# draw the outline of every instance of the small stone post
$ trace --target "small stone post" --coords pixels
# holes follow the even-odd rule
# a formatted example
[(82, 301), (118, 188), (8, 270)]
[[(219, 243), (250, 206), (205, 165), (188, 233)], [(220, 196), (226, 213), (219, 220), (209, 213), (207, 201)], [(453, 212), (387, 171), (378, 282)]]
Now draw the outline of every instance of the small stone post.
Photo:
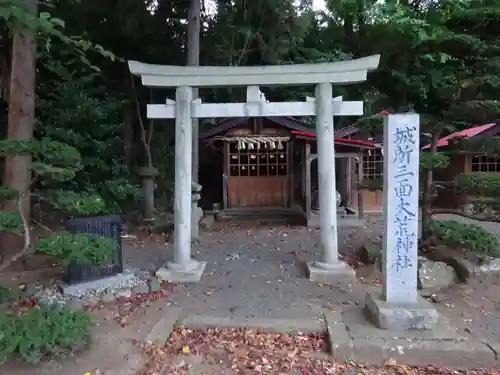
[(206, 266), (206, 262), (199, 262), (191, 258), (191, 240), (192, 176), (191, 172), (192, 156), (192, 122), (191, 105), (193, 98), (193, 91), (191, 87), (177, 87), (176, 92), (176, 111), (175, 134), (175, 167), (174, 208), (174, 248), (173, 261), (167, 263), (166, 267), (159, 269), (156, 274), (160, 280), (183, 283), (194, 282), (199, 282)]
[(337, 205), (335, 179), (335, 160), (333, 114), (332, 83), (321, 83), (316, 86), (315, 94), (316, 112), (316, 122), (318, 157), (319, 206), (320, 212), (320, 236), (321, 260), (313, 263), (308, 263), (309, 277), (311, 281), (334, 284), (345, 280), (355, 281), (355, 275), (352, 268), (338, 258), (337, 227)]
[(390, 115), (385, 119), (384, 130), (384, 230), (383, 253), (383, 293), (376, 295), (368, 294), (365, 308), (368, 317), (379, 327), (385, 329), (431, 329), (438, 322), (438, 313), (432, 304), (420, 297), (417, 290), (419, 206), (419, 116), (415, 114)]
[(139, 168), (138, 173), (142, 180), (142, 187), (144, 199), (144, 220), (146, 224), (150, 224), (154, 221), (155, 207), (154, 199), (155, 183), (155, 178), (158, 174), (158, 170), (153, 167), (148, 167), (147, 166)]
[(201, 198), (201, 194), (202, 186), (192, 180), (192, 206), (191, 210), (192, 210), (191, 216), (192, 220), (191, 229), (191, 241), (195, 241), (199, 239), (199, 223), (203, 215), (203, 210), (198, 206), (198, 202)]

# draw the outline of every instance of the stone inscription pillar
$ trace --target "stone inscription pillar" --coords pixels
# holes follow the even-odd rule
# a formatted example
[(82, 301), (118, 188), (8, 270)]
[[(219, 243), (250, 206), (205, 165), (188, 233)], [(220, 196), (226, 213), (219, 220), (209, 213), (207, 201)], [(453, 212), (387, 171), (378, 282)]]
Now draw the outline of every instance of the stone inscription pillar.
[(438, 315), (433, 305), (419, 296), (417, 288), (419, 207), (419, 161), (420, 141), (419, 116), (415, 114), (389, 115), (385, 120), (384, 129), (384, 229), (383, 252), (383, 289), (381, 294), (367, 296), (366, 311), (375, 324), (381, 328), (388, 329), (430, 329), (437, 323)]

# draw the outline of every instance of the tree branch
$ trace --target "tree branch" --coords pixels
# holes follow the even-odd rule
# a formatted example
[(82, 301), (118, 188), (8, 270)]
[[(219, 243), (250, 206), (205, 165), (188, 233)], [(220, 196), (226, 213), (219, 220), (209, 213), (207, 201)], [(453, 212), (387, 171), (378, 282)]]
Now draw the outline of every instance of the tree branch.
[(22, 249), (13, 256), (3, 262), (0, 266), (0, 273), (4, 271), (14, 263), (26, 254), (28, 250), (31, 245), (31, 240), (30, 229), (29, 224), (23, 212), (22, 207), (22, 200), (25, 194), (20, 194), (17, 200), (17, 208), (19, 212), (23, 227), (24, 233), (24, 244)]
[(148, 166), (150, 169), (153, 165), (151, 151), (148, 142), (146, 131), (143, 120), (141, 114), (140, 108), (140, 104), (137, 96), (135, 90), (134, 78), (132, 74), (130, 75), (131, 81), (131, 85), (133, 93), (135, 105), (139, 123), (141, 130), (141, 140), (143, 144), (146, 154)]

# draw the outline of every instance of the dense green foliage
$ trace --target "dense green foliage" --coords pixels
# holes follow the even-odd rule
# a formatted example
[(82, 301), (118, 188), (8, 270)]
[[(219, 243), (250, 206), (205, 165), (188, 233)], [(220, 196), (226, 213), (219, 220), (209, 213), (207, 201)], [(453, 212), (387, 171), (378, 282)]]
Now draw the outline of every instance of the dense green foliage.
[[(102, 198), (93, 191), (86, 191), (82, 189), (78, 193), (66, 188), (72, 185), (75, 178), (84, 169), (80, 152), (77, 148), (45, 136), (27, 141), (16, 141), (7, 139), (0, 141), (0, 151), (4, 156), (24, 154), (31, 154), (32, 158), (31, 167), (33, 186), (31, 194), (38, 198), (40, 202), (46, 203), (67, 215), (85, 216), (106, 213), (106, 206)], [(42, 239), (36, 245), (36, 251), (53, 256), (64, 264), (77, 263), (81, 264), (102, 265), (109, 261), (117, 245), (115, 240), (80, 234), (75, 235), (64, 232), (58, 232)], [(25, 233), (31, 239), (31, 228), (25, 217), (21, 213), (20, 209), (0, 212), (0, 229), (5, 232)], [(17, 202), (22, 198), (22, 193), (17, 194), (10, 189), (3, 187), (4, 199), (13, 195)], [(25, 248), (32, 244), (25, 238)]]
[(104, 266), (110, 264), (116, 248), (116, 243), (113, 239), (94, 236), (89, 236), (85, 234), (74, 234), (67, 232), (58, 232), (57, 234), (41, 239), (36, 244), (36, 251), (42, 253), (52, 256), (65, 264), (96, 265)]
[(449, 156), (442, 152), (434, 152), (436, 153), (428, 152), (424, 152), (420, 154), (420, 168), (423, 170), (430, 170), (443, 169), (449, 166), (450, 160), (450, 156)]
[(42, 306), (30, 309), (21, 314), (0, 313), (0, 363), (13, 359), (18, 359), (33, 363), (37, 363), (46, 358), (70, 353), (75, 350), (81, 350), (90, 343), (90, 330), (92, 323), (89, 313), (78, 311), (73, 311), (58, 305), (51, 306)]
[(484, 254), (498, 257), (500, 254), (500, 244), (498, 239), (495, 235), (478, 225), (461, 223), (453, 220), (434, 220), (429, 223), (428, 230), (431, 236), (435, 236), (439, 240), (451, 247), (465, 250), (480, 254)]
[[(205, 65), (257, 65), (331, 61), (380, 53), (382, 58), (379, 70), (369, 75), (367, 83), (335, 88), (337, 94), (366, 101), (366, 126), (375, 126), (374, 114), (383, 109), (401, 110), (412, 109), (423, 114), (423, 131), (444, 133), (496, 118), (500, 110), (496, 101), (500, 79), (499, 42), (494, 31), (500, 19), (500, 0), (413, 1), (327, 0), (325, 9), (313, 9), (310, 1), (273, 0), (237, 1), (217, 0), (216, 8), (204, 9), (201, 42), (201, 63)], [(5, 31), (18, 25), (36, 28), (40, 36), (37, 117), (39, 121), (37, 134), (75, 147), (81, 153), (82, 165), (71, 181), (57, 188), (94, 193), (102, 198), (107, 210), (119, 211), (137, 204), (138, 193), (132, 173), (146, 162), (137, 117), (145, 115), (136, 113), (133, 97), (137, 96), (142, 109), (147, 101), (161, 102), (173, 93), (169, 90), (148, 90), (137, 85), (133, 90), (124, 60), (131, 59), (164, 64), (181, 65), (185, 63), (186, 20), (189, 2), (114, 0), (106, 3), (91, 1), (82, 2), (57, 0), (41, 6), (39, 19), (24, 15), (21, 8), (8, 0), (0, 6), (0, 17), (7, 21)], [(173, 126), (166, 121), (156, 121), (152, 145), (154, 161), (161, 173), (158, 183), (161, 208), (171, 207)], [(313, 87), (265, 88), (269, 100), (302, 99)], [(242, 94), (241, 89), (201, 89), (201, 97), (207, 101), (238, 100)], [(429, 164), (442, 166), (445, 158), (436, 155), (431, 160), (426, 159), (423, 168), (428, 170)], [(343, 118), (336, 120), (336, 127), (347, 125), (356, 119)], [(210, 120), (201, 129), (211, 126)]]
[(493, 197), (498, 198), (500, 195), (500, 175), (495, 173), (481, 172), (472, 172), (470, 173), (463, 173), (457, 176), (454, 182), (455, 188), (459, 191), (465, 192), (470, 195), (474, 196)]

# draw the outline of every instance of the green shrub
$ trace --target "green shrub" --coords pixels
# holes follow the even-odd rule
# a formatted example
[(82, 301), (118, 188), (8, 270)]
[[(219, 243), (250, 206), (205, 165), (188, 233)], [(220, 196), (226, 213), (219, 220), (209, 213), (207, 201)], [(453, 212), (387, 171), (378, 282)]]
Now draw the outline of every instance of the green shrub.
[(441, 152), (432, 153), (430, 152), (425, 152), (420, 154), (420, 168), (424, 170), (431, 170), (442, 169), (447, 168), (450, 162), (450, 157), (445, 154)]
[(89, 313), (78, 311), (73, 311), (64, 307), (55, 305), (48, 307), (32, 308), (19, 316), (8, 313), (0, 313), (0, 364), (12, 359), (19, 359), (31, 363), (37, 363), (46, 358), (63, 355), (85, 347), (90, 343), (90, 330), (92, 323)]
[(23, 229), (23, 225), (21, 217), (18, 211), (11, 212), (0, 212), (0, 231), (22, 233)]
[(455, 188), (457, 191), (466, 193), (472, 195), (487, 197), (498, 197), (500, 194), (500, 175), (496, 173), (486, 172), (472, 172), (468, 173), (462, 173), (456, 176), (454, 182)]
[(78, 233), (74, 234), (66, 231), (62, 231), (48, 237), (40, 239), (36, 244), (35, 250), (39, 253), (43, 253), (52, 256), (65, 265), (72, 264), (89, 265), (102, 266), (110, 263), (118, 245), (114, 239), (89, 235), (84, 233)]
[(16, 294), (9, 288), (0, 285), (0, 303), (2, 303), (14, 300), (16, 298)]
[(429, 234), (434, 236), (448, 246), (454, 248), (462, 248), (472, 252), (485, 254), (493, 256), (500, 256), (500, 244), (498, 239), (495, 235), (479, 226), (474, 224), (466, 224), (451, 220), (434, 220), (429, 223)]

